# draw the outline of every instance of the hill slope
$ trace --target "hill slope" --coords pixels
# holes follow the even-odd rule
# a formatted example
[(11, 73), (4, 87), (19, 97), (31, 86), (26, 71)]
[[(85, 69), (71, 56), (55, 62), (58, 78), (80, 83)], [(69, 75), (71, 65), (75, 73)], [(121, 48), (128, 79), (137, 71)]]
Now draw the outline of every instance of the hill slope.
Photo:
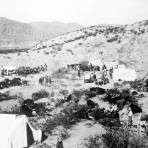
[(40, 31), (45, 33), (49, 33), (50, 36), (48, 37), (53, 37), (58, 36), (65, 33), (77, 30), (82, 28), (84, 27), (80, 25), (75, 23), (68, 23), (54, 22), (48, 23), (50, 22), (33, 22), (29, 24), (34, 28), (38, 29)]
[(54, 59), (60, 60), (60, 61), (64, 63), (77, 62), (85, 59), (86, 60), (92, 60), (100, 58), (104, 59), (106, 61), (113, 61), (118, 60), (119, 62), (126, 63), (127, 66), (130, 66), (143, 73), (142, 71), (146, 72), (148, 67), (148, 57), (147, 59), (148, 53), (148, 20), (140, 22), (133, 23), (135, 24), (121, 26), (119, 25), (107, 26), (109, 25), (99, 26), (93, 26), (81, 29), (79, 31), (75, 31), (43, 42), (36, 45), (33, 49), (34, 50), (44, 50), (45, 53), (48, 52), (53, 55)]
[[(45, 40), (45, 39), (54, 37), (63, 33), (65, 33), (69, 31), (73, 31), (81, 28), (83, 26), (74, 24), (55, 23), (40, 22), (32, 23), (23, 23), (12, 20), (11, 20), (4, 18), (0, 18), (0, 49), (17, 48), (26, 48), (30, 47), (36, 43), (41, 40)], [(67, 28), (69, 29), (66, 29)]]
[(113, 61), (117, 60), (121, 63), (125, 63), (126, 65), (136, 69), (138, 73), (141, 77), (147, 73), (148, 65), (148, 20), (139, 22), (129, 25), (122, 26), (112, 25), (92, 26), (68, 33), (66, 33), (60, 36), (40, 42), (37, 44), (27, 52), (22, 53), (8, 54), (6, 55), (1, 53), (0, 62), (3, 65), (17, 65), (15, 66), (26, 65), (30, 66), (37, 65), (47, 63), (49, 68), (54, 69), (72, 63), (77, 63), (83, 60), (87, 60), (104, 59), (104, 61)]

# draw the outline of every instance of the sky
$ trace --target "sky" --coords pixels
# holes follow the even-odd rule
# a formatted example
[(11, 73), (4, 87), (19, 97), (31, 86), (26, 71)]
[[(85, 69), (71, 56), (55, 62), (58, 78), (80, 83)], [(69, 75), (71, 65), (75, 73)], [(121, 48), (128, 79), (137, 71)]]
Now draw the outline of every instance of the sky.
[(123, 24), (134, 23), (134, 22), (148, 19), (148, 0), (0, 0), (0, 17), (4, 17), (15, 20), (28, 23), (28, 22), (39, 21), (45, 21), (49, 22), (58, 21), (68, 23), (74, 22), (77, 23), (87, 26), (91, 25), (106, 24)]

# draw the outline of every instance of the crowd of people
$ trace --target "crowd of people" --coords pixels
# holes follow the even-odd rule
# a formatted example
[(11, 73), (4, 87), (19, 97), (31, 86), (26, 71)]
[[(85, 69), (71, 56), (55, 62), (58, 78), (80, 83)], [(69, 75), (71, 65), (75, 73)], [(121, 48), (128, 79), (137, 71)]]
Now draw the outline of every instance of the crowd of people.
[(32, 67), (19, 67), (16, 71), (17, 74), (19, 75), (23, 75), (36, 74), (38, 73), (47, 71), (47, 65), (45, 64), (43, 65), (41, 65), (36, 67), (30, 68)]
[(30, 66), (26, 67), (24, 66), (16, 68), (7, 69), (7, 67), (5, 68), (6, 67), (1, 68), (1, 74), (2, 76), (15, 74), (16, 75), (22, 75), (37, 74), (38, 73), (47, 71), (47, 65), (45, 64), (43, 65), (42, 65), (34, 67), (28, 67)]
[(47, 85), (51, 84), (52, 80), (51, 82), (51, 77), (47, 75), (45, 76), (43, 76), (39, 78), (39, 84), (42, 85)]
[[(90, 81), (88, 82), (95, 82), (95, 83), (100, 85), (104, 85), (110, 82), (109, 81), (109, 80), (114, 78), (113, 77), (114, 68), (113, 66), (109, 68), (107, 68), (107, 66), (105, 64), (101, 66), (97, 65), (99, 66), (93, 66), (90, 62), (89, 66), (87, 63), (86, 65), (80, 64), (75, 64), (67, 65), (68, 70), (69, 69), (76, 70), (78, 73), (78, 77), (81, 77), (82, 76), (82, 72), (86, 73), (89, 72), (93, 72), (91, 73), (90, 74)], [(101, 75), (102, 76), (98, 78), (96, 74), (96, 73), (100, 73)], [(85, 83), (85, 80), (84, 81)]]

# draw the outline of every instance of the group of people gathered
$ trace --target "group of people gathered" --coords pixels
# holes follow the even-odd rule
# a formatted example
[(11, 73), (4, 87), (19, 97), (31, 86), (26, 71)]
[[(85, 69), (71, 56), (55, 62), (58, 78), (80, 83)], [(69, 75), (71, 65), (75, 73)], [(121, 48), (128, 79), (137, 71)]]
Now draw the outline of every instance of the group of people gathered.
[[(109, 80), (112, 79), (113, 79), (113, 77), (114, 67), (112, 66), (108, 68), (107, 65), (103, 64), (105, 65), (99, 66), (93, 66), (91, 63), (88, 65), (75, 64), (67, 65), (68, 70), (69, 69), (76, 70), (78, 73), (78, 77), (81, 77), (81, 72), (85, 72), (88, 71), (92, 72), (90, 76), (90, 79), (94, 80), (90, 82), (96, 82), (96, 84), (103, 85), (107, 84), (108, 82), (109, 84)], [(101, 75), (101, 77), (97, 78), (96, 74), (98, 71)]]
[(35, 74), (42, 72), (48, 71), (47, 70), (47, 65), (45, 64), (43, 65), (42, 65), (35, 67), (30, 68), (32, 67), (20, 67), (17, 69), (17, 73), (18, 75), (22, 75)]
[(37, 74), (38, 73), (47, 71), (47, 65), (45, 64), (43, 65), (38, 66), (34, 67), (28, 67), (30, 66), (25, 67), (27, 66), (17, 67), (19, 68), (8, 70), (10, 69), (5, 68), (1, 69), (1, 74), (2, 76), (15, 74), (18, 75), (22, 75)]
[(45, 76), (43, 76), (39, 78), (39, 84), (42, 85), (47, 85), (51, 84), (52, 80), (51, 82), (51, 77), (47, 75)]

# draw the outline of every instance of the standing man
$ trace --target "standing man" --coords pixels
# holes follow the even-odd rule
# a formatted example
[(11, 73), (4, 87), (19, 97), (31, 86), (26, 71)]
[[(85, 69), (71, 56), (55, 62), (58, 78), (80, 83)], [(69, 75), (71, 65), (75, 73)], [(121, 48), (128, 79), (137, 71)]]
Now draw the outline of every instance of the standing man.
[(57, 140), (56, 148), (64, 148), (63, 145), (63, 143), (61, 138), (60, 136)]
[(129, 106), (128, 113), (128, 125), (131, 126), (132, 124), (132, 116), (133, 114), (130, 107)]

